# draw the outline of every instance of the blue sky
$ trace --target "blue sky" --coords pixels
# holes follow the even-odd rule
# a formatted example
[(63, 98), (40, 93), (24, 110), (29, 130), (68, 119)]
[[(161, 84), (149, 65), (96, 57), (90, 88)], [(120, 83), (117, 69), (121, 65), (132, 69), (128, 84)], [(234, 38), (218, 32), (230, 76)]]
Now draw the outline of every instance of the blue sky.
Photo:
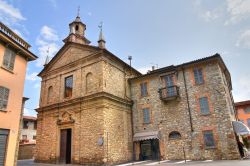
[(82, 20), (87, 26), (86, 37), (90, 40), (92, 45), (97, 45), (97, 41), (99, 32), (98, 25), (103, 20), (103, 29), (106, 41), (107, 49), (128, 63), (127, 56), (129, 55), (133, 56), (132, 65), (140, 71), (145, 72), (153, 65), (157, 65), (162, 67), (174, 64), (178, 64), (219, 53), (221, 54), (231, 74), (233, 83), (233, 92), (235, 101), (247, 100), (250, 99), (250, 71), (249, 67), (250, 61), (250, 0), (183, 0), (128, 0), (124, 1), (120, 0), (88, 0), (82, 1), (78, 0), (35, 0), (0, 0), (0, 20), (11, 28), (32, 45), (31, 51), (35, 53), (40, 58), (36, 61), (29, 63), (27, 71), (24, 96), (29, 97), (25, 107), (25, 115), (36, 115), (33, 109), (38, 107), (39, 103), (40, 83), (40, 79), (36, 76), (42, 69), (48, 47), (51, 58), (61, 48), (63, 44), (62, 40), (67, 37), (69, 31), (68, 24), (75, 19), (78, 6), (80, 6), (80, 15)]

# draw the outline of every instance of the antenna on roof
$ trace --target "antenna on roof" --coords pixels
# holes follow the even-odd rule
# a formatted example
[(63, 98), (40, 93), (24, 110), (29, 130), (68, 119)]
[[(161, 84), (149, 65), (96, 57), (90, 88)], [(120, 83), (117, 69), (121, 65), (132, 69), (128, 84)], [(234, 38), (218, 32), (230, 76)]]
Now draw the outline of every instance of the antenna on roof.
[(131, 67), (132, 56), (128, 56), (129, 63), (130, 67), (130, 76), (132, 73), (132, 65)]
[(78, 6), (77, 13), (77, 17), (80, 17), (80, 6)]

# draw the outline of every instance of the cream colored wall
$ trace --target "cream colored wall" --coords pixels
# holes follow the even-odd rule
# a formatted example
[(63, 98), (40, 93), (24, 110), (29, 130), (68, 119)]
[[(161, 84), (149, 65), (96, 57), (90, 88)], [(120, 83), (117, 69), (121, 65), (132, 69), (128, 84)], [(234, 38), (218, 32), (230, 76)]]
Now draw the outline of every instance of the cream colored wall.
[(5, 70), (6, 69), (1, 68), (3, 61), (4, 51), (4, 47), (1, 43), (0, 46), (0, 86), (3, 86), (9, 89), (10, 89), (9, 98), (6, 112), (0, 111), (0, 128), (6, 129), (10, 130), (7, 147), (6, 158), (6, 166), (13, 166), (14, 164), (16, 148), (16, 142), (18, 138), (19, 122), (21, 110), (23, 93), (26, 70), (27, 61), (22, 57), (20, 56), (16, 56), (14, 68), (13, 73)]
[(28, 129), (24, 129), (23, 127), (23, 123), (20, 124), (21, 129), (21, 133), (19, 137), (20, 140), (22, 140), (22, 136), (25, 135), (27, 135), (27, 140), (28, 138), (29, 142), (34, 142), (35, 140), (34, 141), (33, 136), (36, 136), (36, 129), (34, 129), (35, 122), (33, 121), (28, 121)]

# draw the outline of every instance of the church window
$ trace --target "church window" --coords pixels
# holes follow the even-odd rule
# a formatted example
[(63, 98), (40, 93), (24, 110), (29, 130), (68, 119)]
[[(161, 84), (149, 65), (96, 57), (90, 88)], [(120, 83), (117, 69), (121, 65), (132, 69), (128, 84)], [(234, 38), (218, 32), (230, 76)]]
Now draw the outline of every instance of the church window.
[(177, 131), (172, 131), (169, 135), (169, 139), (180, 139), (181, 138), (181, 134)]
[(86, 91), (88, 92), (92, 92), (94, 89), (95, 85), (93, 75), (92, 73), (88, 73), (86, 76)]
[(77, 24), (75, 27), (76, 32), (77, 31), (79, 30), (79, 26)]
[(70, 77), (66, 77), (65, 80), (65, 84), (64, 97), (67, 98), (68, 98), (72, 97), (73, 87), (73, 76), (68, 76)]
[(53, 87), (51, 85), (48, 89), (48, 93), (47, 102), (50, 103), (52, 99), (53, 91)]

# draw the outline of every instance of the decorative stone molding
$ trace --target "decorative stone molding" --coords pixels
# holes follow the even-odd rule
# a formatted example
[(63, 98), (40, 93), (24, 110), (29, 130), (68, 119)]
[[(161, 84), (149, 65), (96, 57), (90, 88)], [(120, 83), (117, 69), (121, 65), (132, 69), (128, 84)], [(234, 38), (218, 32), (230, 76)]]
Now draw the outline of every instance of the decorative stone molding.
[(60, 118), (60, 115), (58, 121), (57, 119), (57, 124), (60, 125), (74, 123), (75, 121), (72, 116), (73, 115), (68, 112), (66, 110), (61, 116)]

